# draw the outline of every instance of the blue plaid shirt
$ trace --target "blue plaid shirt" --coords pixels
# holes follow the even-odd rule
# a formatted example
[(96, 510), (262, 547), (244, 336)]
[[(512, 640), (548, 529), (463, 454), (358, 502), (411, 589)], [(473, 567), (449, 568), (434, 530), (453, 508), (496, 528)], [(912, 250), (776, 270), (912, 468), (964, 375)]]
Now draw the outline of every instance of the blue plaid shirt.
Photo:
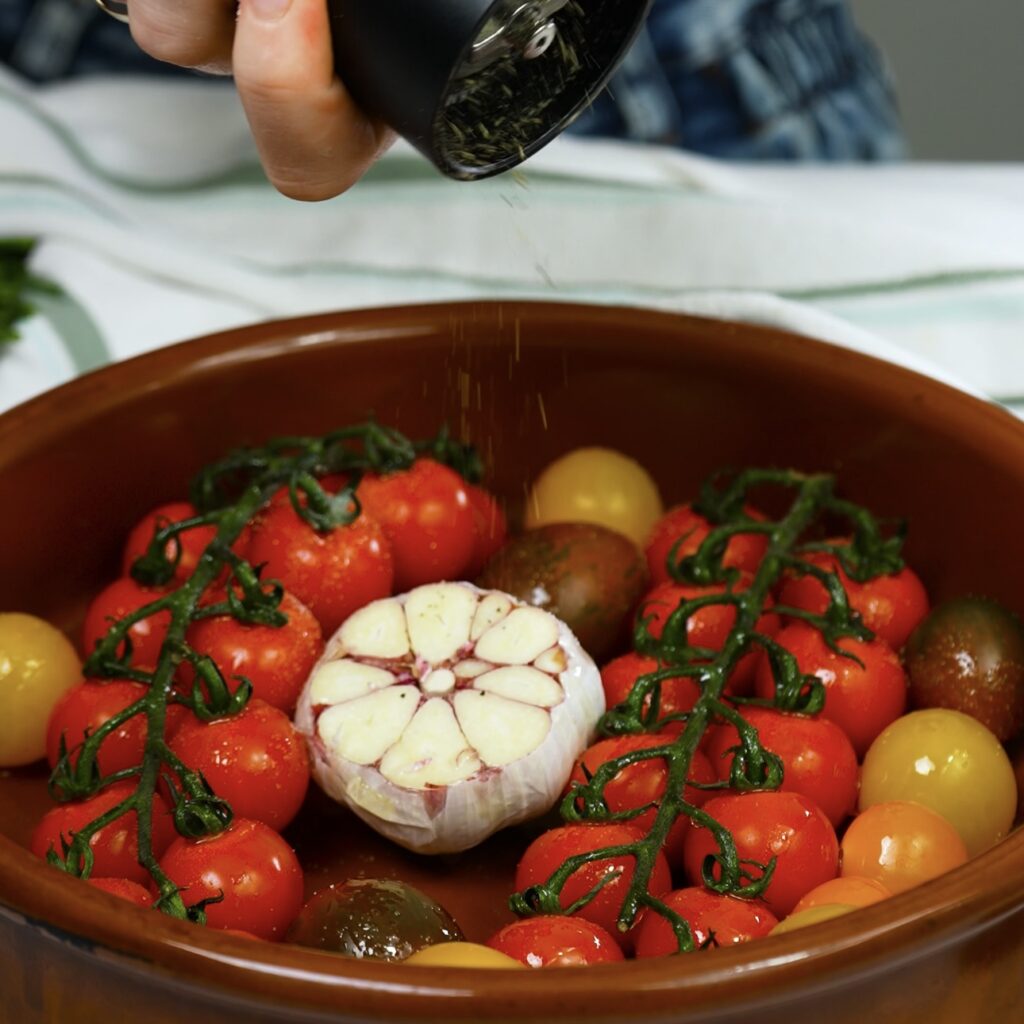
[[(846, 0), (655, 0), (648, 23), (607, 89), (573, 127), (573, 132), (677, 145), (699, 152), (735, 159), (806, 160), (894, 159), (904, 155), (904, 143), (891, 85), (880, 56), (854, 25)], [(135, 47), (125, 26), (103, 15), (92, 0), (4, 0), (0, 5), (0, 59), (31, 79), (46, 80), (110, 70), (161, 73), (178, 71), (148, 58)]]

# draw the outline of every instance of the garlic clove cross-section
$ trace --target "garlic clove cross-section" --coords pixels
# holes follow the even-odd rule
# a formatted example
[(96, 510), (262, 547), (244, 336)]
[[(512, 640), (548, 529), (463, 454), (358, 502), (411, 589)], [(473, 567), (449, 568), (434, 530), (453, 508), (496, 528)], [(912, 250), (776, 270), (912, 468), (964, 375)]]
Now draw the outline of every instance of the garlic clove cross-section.
[(408, 849), (427, 853), (457, 852), (472, 847), (497, 830), (542, 814), (559, 798), (575, 760), (589, 743), (605, 702), (599, 672), (566, 625), (544, 610), (528, 606), (505, 594), (460, 582), (423, 585), (404, 595), (375, 601), (351, 615), (328, 642), (324, 654), (308, 678), (296, 712), (296, 724), (310, 741), (314, 776), (322, 788), (379, 832)]

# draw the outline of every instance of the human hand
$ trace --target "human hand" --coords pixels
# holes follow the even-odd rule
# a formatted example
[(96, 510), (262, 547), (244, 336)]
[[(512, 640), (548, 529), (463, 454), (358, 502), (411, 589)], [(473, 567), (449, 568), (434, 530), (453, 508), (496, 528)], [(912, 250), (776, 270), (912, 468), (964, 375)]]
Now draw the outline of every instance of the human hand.
[(352, 186), (393, 140), (393, 133), (377, 120), (370, 119), (359, 110), (334, 70), (326, 0), (242, 0), (237, 4), (232, 0), (128, 0), (128, 22), (137, 45), (158, 60), (213, 73), (233, 74), (267, 176), (281, 193), (299, 200), (318, 200), (335, 196)]

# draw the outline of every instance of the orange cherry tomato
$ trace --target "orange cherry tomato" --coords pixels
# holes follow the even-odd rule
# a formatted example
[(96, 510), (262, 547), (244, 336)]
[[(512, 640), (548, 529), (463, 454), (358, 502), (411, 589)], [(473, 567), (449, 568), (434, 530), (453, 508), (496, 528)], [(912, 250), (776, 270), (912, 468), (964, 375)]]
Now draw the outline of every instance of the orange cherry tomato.
[(893, 801), (873, 805), (855, 818), (848, 827), (841, 845), (842, 875), (876, 879), (895, 894), (939, 876), (966, 862), (968, 858), (967, 850), (956, 828), (937, 813), (921, 805), (905, 801)]
[(864, 907), (878, 902), (891, 896), (891, 891), (877, 879), (848, 875), (830, 880), (816, 887), (802, 897), (793, 910), (794, 915), (813, 907), (836, 904), (852, 907)]

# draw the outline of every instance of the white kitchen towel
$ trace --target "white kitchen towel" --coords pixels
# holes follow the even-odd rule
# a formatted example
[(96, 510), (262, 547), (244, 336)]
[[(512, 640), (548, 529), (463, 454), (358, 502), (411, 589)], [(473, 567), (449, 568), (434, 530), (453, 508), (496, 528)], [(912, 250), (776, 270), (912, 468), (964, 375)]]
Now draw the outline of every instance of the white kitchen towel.
[(560, 139), (515, 174), (472, 184), (447, 182), (407, 147), (398, 147), (350, 194), (323, 204), (302, 205), (278, 196), (262, 178), (235, 94), (225, 82), (96, 78), (48, 88), (31, 87), (0, 71), (0, 234), (40, 238), (33, 265), (64, 288), (67, 302), (43, 301), (42, 312), (0, 358), (0, 409), (93, 366), (204, 332), (271, 317), (340, 308), (485, 296), (627, 303), (764, 322), (879, 351), (874, 335), (892, 339), (905, 353), (944, 365), (948, 374), (1000, 398), (1024, 394), (1024, 359), (1013, 342), (1024, 333), (1024, 168), (777, 168), (729, 166), (678, 152), (612, 143)]

